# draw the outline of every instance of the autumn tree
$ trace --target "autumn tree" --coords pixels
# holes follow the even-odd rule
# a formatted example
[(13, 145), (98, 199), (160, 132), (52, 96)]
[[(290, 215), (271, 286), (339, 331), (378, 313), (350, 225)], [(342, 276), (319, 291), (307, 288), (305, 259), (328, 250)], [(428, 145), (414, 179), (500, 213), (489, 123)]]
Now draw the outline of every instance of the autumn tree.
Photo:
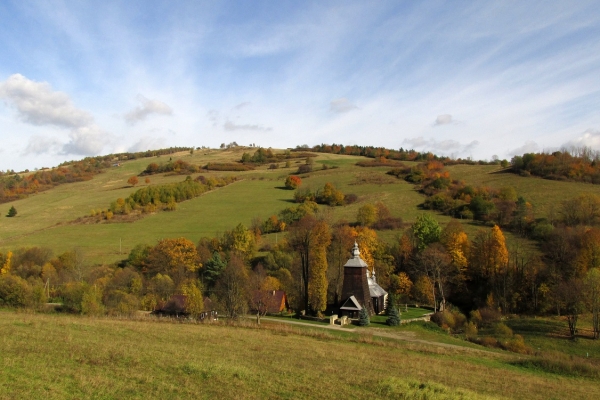
[(139, 182), (137, 176), (131, 176), (126, 182), (132, 186), (136, 186)]
[(333, 294), (332, 299), (334, 304), (340, 304), (344, 273), (344, 266), (350, 256), (350, 250), (354, 243), (357, 233), (353, 228), (345, 224), (335, 226), (332, 230), (332, 237), (331, 244), (328, 249), (329, 279), (329, 287)]
[(451, 259), (443, 246), (439, 243), (434, 243), (419, 254), (417, 261), (417, 267), (420, 273), (427, 276), (432, 285), (432, 295), (434, 299), (434, 310), (437, 306), (436, 301), (436, 291), (441, 298), (439, 310), (443, 311), (446, 307), (446, 288), (452, 275), (452, 271), (450, 267), (451, 263)]
[(301, 296), (304, 301), (304, 307), (307, 311), (311, 305), (315, 311), (320, 311), (324, 310), (326, 306), (327, 284), (326, 274), (327, 268), (326, 249), (330, 242), (330, 237), (329, 228), (326, 222), (321, 220), (317, 220), (314, 216), (308, 215), (298, 221), (298, 223), (290, 229), (288, 239), (291, 247), (296, 251), (299, 256), (300, 264), (300, 272)]
[(182, 238), (160, 240), (157, 245), (149, 251), (147, 259), (147, 265), (143, 271), (149, 276), (153, 276), (160, 273), (169, 275), (174, 281), (177, 286), (187, 277), (193, 277), (198, 269), (201, 267), (195, 245), (188, 239), (181, 237)]
[(298, 188), (301, 185), (302, 181), (300, 177), (293, 175), (286, 177), (285, 183), (285, 187), (288, 189), (294, 190)]
[(362, 226), (369, 226), (374, 223), (377, 219), (377, 211), (375, 207), (371, 204), (365, 204), (358, 209), (357, 214), (357, 222)]
[(190, 316), (197, 319), (204, 310), (203, 289), (201, 281), (197, 279), (188, 279), (181, 284), (179, 290), (185, 297), (185, 305), (186, 311)]
[(223, 249), (236, 252), (242, 255), (245, 260), (249, 260), (253, 255), (256, 249), (256, 240), (254, 234), (243, 225), (240, 223), (232, 230), (224, 233), (222, 241)]
[(229, 261), (226, 267), (220, 275), (216, 285), (217, 292), (227, 314), (230, 318), (235, 319), (246, 313), (249, 297), (249, 277), (248, 270), (243, 260), (239, 255), (232, 253)]
[(506, 311), (508, 301), (505, 290), (505, 279), (507, 271), (509, 258), (504, 236), (499, 227), (496, 224), (491, 230), (478, 232), (471, 246), (471, 256), (469, 273), (471, 277), (471, 282), (475, 291), (479, 293), (480, 299), (487, 297), (488, 294), (492, 293), (495, 299), (500, 299), (503, 303), (503, 307)]

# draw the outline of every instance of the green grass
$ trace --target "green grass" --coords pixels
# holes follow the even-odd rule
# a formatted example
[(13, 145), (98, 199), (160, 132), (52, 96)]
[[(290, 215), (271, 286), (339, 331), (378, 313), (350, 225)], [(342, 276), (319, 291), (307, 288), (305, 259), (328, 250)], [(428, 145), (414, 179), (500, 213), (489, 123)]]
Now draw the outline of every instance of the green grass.
[[(253, 150), (243, 149), (199, 150), (192, 155), (186, 152), (175, 155), (139, 159), (124, 162), (121, 167), (110, 168), (89, 181), (63, 185), (15, 202), (4, 204), (0, 209), (4, 215), (13, 204), (19, 213), (15, 218), (2, 218), (0, 225), (0, 251), (14, 250), (20, 247), (42, 246), (50, 248), (57, 254), (77, 248), (83, 253), (86, 263), (109, 263), (123, 259), (134, 246), (141, 243), (154, 244), (158, 239), (184, 236), (194, 241), (203, 236), (210, 236), (234, 228), (239, 222), (249, 226), (254, 216), (264, 219), (292, 205), (293, 192), (281, 189), (286, 176), (293, 173), (304, 160), (292, 161), (291, 168), (268, 169), (268, 164), (248, 172), (209, 172), (202, 175), (236, 175), (241, 181), (180, 204), (176, 212), (161, 212), (132, 223), (73, 225), (71, 221), (90, 214), (90, 210), (105, 209), (118, 197), (126, 197), (136, 189), (125, 184), (128, 178), (141, 172), (151, 162), (163, 163), (180, 158), (201, 166), (209, 162), (228, 162), (240, 159), (243, 152)], [(415, 190), (413, 185), (385, 174), (387, 167), (362, 168), (354, 164), (362, 157), (327, 154), (318, 154), (314, 161), (315, 171), (303, 176), (303, 186), (317, 190), (329, 181), (345, 193), (355, 193), (359, 201), (349, 206), (335, 207), (319, 206), (323, 213), (333, 222), (340, 220), (354, 222), (359, 208), (366, 203), (384, 202), (395, 217), (401, 217), (408, 227), (423, 212), (418, 206), (425, 198)], [(597, 186), (580, 183), (551, 181), (497, 172), (497, 166), (460, 165), (447, 168), (453, 177), (463, 179), (469, 184), (497, 187), (514, 186), (520, 194), (533, 203), (537, 217), (545, 216), (553, 206), (558, 207), (561, 200), (583, 192), (600, 192)], [(185, 176), (152, 175), (150, 184), (160, 184), (184, 180)], [(538, 251), (533, 244), (505, 233), (509, 245), (521, 245), (533, 252)], [(394, 242), (403, 230), (380, 231), (378, 236), (389, 243)], [(477, 222), (463, 223), (467, 234), (471, 237), (480, 229), (489, 229)], [(265, 242), (274, 243), (281, 238), (281, 234), (263, 236)], [(433, 213), (443, 226), (450, 221), (449, 217)], [(319, 169), (323, 164), (338, 167), (325, 170)], [(146, 185), (141, 178), (138, 187)]]
[(0, 343), (0, 398), (103, 398), (350, 398), (458, 399), (481, 398), (518, 398), (537, 399), (560, 398), (592, 398), (600, 394), (600, 388), (594, 380), (542, 374), (510, 364), (518, 359), (509, 354), (486, 352), (474, 354), (468, 349), (447, 348), (429, 344), (391, 340), (380, 341), (354, 335), (344, 337), (286, 326), (264, 324), (259, 330), (249, 321), (246, 327), (158, 322), (155, 318), (147, 321), (95, 319), (65, 315), (28, 314), (0, 311), (0, 329), (3, 333)]

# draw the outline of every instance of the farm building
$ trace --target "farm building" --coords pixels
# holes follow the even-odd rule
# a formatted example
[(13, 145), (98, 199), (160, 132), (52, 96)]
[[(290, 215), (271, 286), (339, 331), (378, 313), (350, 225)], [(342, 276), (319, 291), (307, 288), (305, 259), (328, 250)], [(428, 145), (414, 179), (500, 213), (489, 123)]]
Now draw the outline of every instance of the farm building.
[[(286, 293), (281, 290), (271, 290), (267, 291), (255, 291), (253, 294), (253, 299), (252, 304), (254, 309), (252, 310), (253, 312), (258, 311), (265, 313), (275, 314), (283, 311), (287, 311), (289, 307)], [(256, 310), (257, 306), (261, 310)]]

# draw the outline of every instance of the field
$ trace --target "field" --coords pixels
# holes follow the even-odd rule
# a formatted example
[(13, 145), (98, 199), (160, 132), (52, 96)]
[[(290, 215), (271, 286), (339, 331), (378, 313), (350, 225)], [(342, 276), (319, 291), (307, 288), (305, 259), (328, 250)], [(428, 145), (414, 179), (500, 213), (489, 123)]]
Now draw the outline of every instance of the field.
[[(0, 210), (4, 214), (13, 204), (19, 212), (15, 218), (2, 218), (0, 226), (0, 251), (14, 250), (21, 247), (41, 246), (50, 248), (57, 254), (78, 248), (88, 263), (110, 263), (123, 259), (134, 246), (141, 243), (152, 244), (160, 239), (184, 236), (194, 241), (204, 236), (210, 237), (243, 223), (248, 227), (255, 216), (264, 219), (292, 205), (293, 192), (282, 188), (286, 176), (294, 172), (304, 160), (292, 161), (291, 168), (284, 168), (284, 163), (280, 163), (280, 169), (268, 169), (268, 165), (248, 172), (203, 172), (205, 176), (236, 175), (240, 180), (232, 185), (209, 192), (200, 197), (180, 204), (176, 212), (160, 212), (129, 223), (72, 224), (77, 218), (90, 215), (91, 210), (105, 209), (117, 198), (127, 196), (138, 188), (147, 185), (142, 181), (135, 189), (126, 183), (129, 177), (140, 173), (150, 162), (165, 163), (170, 159), (179, 159), (202, 166), (209, 162), (238, 161), (244, 151), (255, 151), (246, 149), (196, 151), (193, 155), (185, 152), (174, 155), (139, 159), (125, 162), (119, 167), (110, 168), (89, 181), (63, 185), (18, 201), (1, 205)], [(342, 219), (351, 222), (355, 221), (358, 208), (365, 203), (380, 201), (387, 205), (393, 216), (400, 217), (410, 225), (423, 210), (418, 208), (425, 198), (414, 189), (413, 185), (385, 174), (387, 167), (362, 168), (355, 165), (362, 157), (327, 154), (318, 154), (314, 161), (315, 171), (303, 177), (303, 187), (317, 189), (330, 181), (346, 194), (355, 193), (359, 201), (351, 205), (332, 208), (321, 205), (321, 209), (332, 222)], [(469, 184), (495, 187), (514, 186), (520, 194), (533, 203), (537, 218), (555, 212), (562, 199), (585, 192), (600, 193), (599, 187), (587, 184), (532, 179), (501, 172), (498, 166), (459, 165), (448, 167), (452, 177), (465, 180)], [(186, 176), (152, 175), (150, 184), (182, 181)], [(401, 230), (379, 232), (380, 237), (389, 242), (396, 240)], [(482, 227), (479, 223), (466, 223), (465, 228), (469, 236)], [(280, 237), (273, 234), (264, 236), (265, 241), (273, 243)], [(434, 214), (443, 225), (449, 221), (449, 217)], [(507, 233), (509, 243), (517, 240)]]
[[(600, 395), (600, 387), (594, 379), (569, 377), (518, 366), (515, 362), (525, 357), (504, 352), (473, 349), (467, 346), (439, 344), (432, 341), (444, 334), (432, 332), (425, 339), (411, 341), (378, 337), (376, 331), (360, 328), (339, 335), (334, 332), (264, 322), (259, 330), (250, 322), (237, 326), (160, 322), (156, 320), (133, 320), (95, 319), (65, 315), (17, 313), (13, 311), (0, 311), (0, 329), (3, 333), (0, 343), (0, 398), (46, 398), (50, 399), (81, 398), (103, 399), (124, 398), (324, 398), (479, 399), (483, 398), (574, 399), (594, 398)], [(421, 330), (408, 328), (398, 332), (419, 339)]]

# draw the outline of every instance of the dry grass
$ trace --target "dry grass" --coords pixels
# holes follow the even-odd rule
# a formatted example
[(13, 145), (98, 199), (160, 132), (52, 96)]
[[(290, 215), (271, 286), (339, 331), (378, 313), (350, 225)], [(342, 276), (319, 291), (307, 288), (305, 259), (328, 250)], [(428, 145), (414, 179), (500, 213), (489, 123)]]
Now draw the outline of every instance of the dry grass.
[(62, 315), (24, 314), (0, 311), (0, 329), (3, 333), (0, 343), (0, 398), (300, 398), (393, 398), (461, 399), (493, 397), (524, 398), (589, 398), (600, 394), (600, 389), (595, 381), (544, 374), (508, 364), (506, 356), (476, 354), (412, 343), (383, 341), (367, 336), (349, 339), (323, 332), (267, 325), (257, 330), (249, 321), (242, 326), (211, 325), (87, 318)]

